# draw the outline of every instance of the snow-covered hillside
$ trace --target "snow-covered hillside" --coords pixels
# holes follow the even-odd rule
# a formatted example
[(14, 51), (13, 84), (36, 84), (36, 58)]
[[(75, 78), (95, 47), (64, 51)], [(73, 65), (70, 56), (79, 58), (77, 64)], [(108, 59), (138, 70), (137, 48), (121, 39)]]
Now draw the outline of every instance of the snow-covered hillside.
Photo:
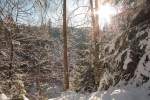
[[(101, 84), (99, 84), (99, 89), (102, 90), (106, 90), (113, 86), (119, 87), (122, 86), (122, 82), (125, 86), (128, 85), (132, 85), (136, 87), (141, 87), (145, 85), (143, 84), (150, 84), (148, 83), (150, 76), (150, 52), (149, 54), (150, 48), (150, 18), (150, 9), (149, 4), (150, 4), (149, 0), (144, 0), (140, 3), (139, 4), (139, 0), (133, 0), (134, 5), (133, 8), (130, 8), (123, 13), (124, 14), (117, 15), (117, 17), (124, 17), (124, 19), (120, 20), (118, 20), (120, 24), (120, 27), (124, 27), (124, 29), (119, 30), (119, 33), (115, 33), (115, 38), (112, 38), (109, 42), (104, 45), (104, 50), (101, 50), (100, 59), (100, 63), (99, 68), (96, 68), (97, 73), (96, 75), (97, 79), (96, 81)], [(127, 27), (124, 26), (126, 20), (128, 20)], [(150, 86), (147, 85), (148, 89)]]

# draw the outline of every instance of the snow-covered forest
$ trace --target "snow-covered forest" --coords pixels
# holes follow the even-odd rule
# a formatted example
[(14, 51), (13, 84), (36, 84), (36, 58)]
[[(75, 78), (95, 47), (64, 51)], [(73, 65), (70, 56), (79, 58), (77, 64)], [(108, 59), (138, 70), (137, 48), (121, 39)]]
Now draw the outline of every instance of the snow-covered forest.
[(0, 100), (150, 100), (150, 0), (0, 0)]

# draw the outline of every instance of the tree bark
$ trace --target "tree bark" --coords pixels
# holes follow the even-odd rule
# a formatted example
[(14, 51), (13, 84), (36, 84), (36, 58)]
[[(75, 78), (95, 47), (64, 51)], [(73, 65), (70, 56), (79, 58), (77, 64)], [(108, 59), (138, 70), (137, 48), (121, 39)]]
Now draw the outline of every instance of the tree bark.
[[(94, 55), (93, 62), (95, 64), (92, 64), (96, 67), (98, 62), (99, 52), (99, 47), (98, 42), (100, 33), (99, 24), (99, 15), (96, 13), (94, 14), (93, 0), (90, 0), (91, 11), (91, 15), (93, 30), (92, 34), (93, 46), (93, 57)], [(99, 0), (94, 0), (95, 2), (94, 1), (95, 7), (95, 12), (97, 12), (99, 8), (98, 1)]]
[(13, 70), (13, 64), (14, 52), (14, 48), (12, 40), (12, 33), (13, 32), (9, 31), (6, 27), (5, 30), (7, 33), (7, 37), (8, 35), (7, 40), (9, 48), (9, 56), (10, 54), (9, 59), (9, 73), (8, 77), (10, 81), (9, 82), (9, 87), (11, 90), (12, 86), (13, 76), (13, 72), (14, 68)]
[[(92, 25), (93, 29), (92, 36), (92, 44), (91, 42), (92, 46), (92, 51), (91, 51), (93, 56), (92, 57), (92, 62), (91, 60), (92, 64), (93, 68), (94, 66), (94, 71), (97, 71), (97, 69), (99, 66), (99, 51), (100, 53), (99, 48), (99, 42), (100, 36), (99, 21), (99, 16), (101, 16), (97, 14), (99, 13), (93, 13), (95, 12), (93, 11), (98, 12), (99, 8), (99, 4), (98, 0), (90, 0), (91, 12)], [(98, 86), (100, 84), (98, 83), (94, 83)], [(94, 8), (95, 6), (95, 10)]]
[(67, 91), (65, 90), (69, 89), (69, 76), (68, 65), (68, 61), (67, 48), (67, 23), (66, 12), (67, 14), (66, 8), (66, 4), (67, 0), (64, 0), (63, 5), (63, 32), (64, 44), (64, 48), (63, 46), (64, 50), (64, 90)]

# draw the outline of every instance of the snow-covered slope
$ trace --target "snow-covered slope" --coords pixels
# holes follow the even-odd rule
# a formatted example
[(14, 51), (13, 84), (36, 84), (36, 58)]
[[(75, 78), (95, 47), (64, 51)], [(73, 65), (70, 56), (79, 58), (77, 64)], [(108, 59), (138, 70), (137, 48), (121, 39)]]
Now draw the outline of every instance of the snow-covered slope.
[[(99, 68), (96, 68), (96, 72), (99, 69), (103, 69), (96, 73), (100, 74), (94, 76), (99, 76), (97, 79), (99, 78), (101, 80), (95, 80), (100, 83), (99, 90), (106, 90), (110, 88), (112, 86), (120, 87), (128, 85), (132, 85), (135, 87), (142, 87), (147, 86), (147, 90), (150, 86), (149, 82), (150, 76), (150, 18), (150, 6), (149, 8), (150, 1), (148, 0), (141, 0), (143, 1), (140, 5), (138, 2), (138, 5), (133, 9), (126, 11), (123, 15), (119, 15), (120, 17), (124, 16), (128, 17), (122, 21), (123, 24), (124, 20), (131, 20), (128, 22), (128, 26), (124, 29), (120, 30), (120, 33), (116, 34), (116, 38), (115, 38), (104, 46), (105, 49), (100, 52), (102, 52), (100, 56), (100, 64)], [(134, 1), (135, 3), (139, 1)]]

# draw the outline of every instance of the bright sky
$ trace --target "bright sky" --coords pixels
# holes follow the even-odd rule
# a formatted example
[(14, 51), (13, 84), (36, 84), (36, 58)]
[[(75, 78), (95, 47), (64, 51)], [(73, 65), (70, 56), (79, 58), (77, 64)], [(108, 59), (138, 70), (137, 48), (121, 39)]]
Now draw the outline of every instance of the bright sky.
[[(68, 18), (69, 26), (81, 26), (82, 24), (82, 28), (84, 26), (89, 26), (88, 19), (89, 21), (89, 16), (87, 16), (88, 11), (87, 7), (88, 3), (87, 1), (89, 0), (79, 0), (77, 4), (76, 0), (67, 0), (67, 14)], [(55, 2), (51, 2), (49, 6), (50, 6), (47, 12), (46, 17), (45, 19), (44, 17), (45, 22), (48, 22), (49, 18), (50, 18), (52, 22), (52, 26), (61, 26), (62, 24), (62, 3), (61, 1), (63, 0), (52, 0)], [(30, 15), (28, 19), (29, 23), (29, 24), (40, 25), (40, 23), (39, 23), (41, 20), (40, 14), (40, 10), (39, 10), (35, 13), (33, 13), (32, 18)]]
[[(79, 0), (78, 4), (76, 1), (77, 0), (67, 0), (67, 7), (68, 5), (67, 10), (68, 14), (67, 12), (68, 18), (69, 26), (80, 26), (82, 23), (82, 27), (84, 23), (84, 27), (85, 26), (89, 25), (87, 23), (88, 18), (87, 13), (87, 7), (84, 7), (88, 5), (88, 1), (87, 3), (88, 0)], [(55, 9), (52, 11), (51, 10), (49, 14), (48, 12), (48, 18), (51, 18), (52, 21), (54, 26), (60, 25), (62, 24), (62, 11), (62, 7), (59, 7), (59, 10), (56, 11), (55, 7), (51, 7), (51, 9)], [(61, 20), (57, 21), (59, 19), (61, 19)]]
[[(31, 13), (33, 14), (29, 14), (22, 19), (21, 19), (23, 23), (29, 24), (32, 25), (40, 25), (42, 17), (39, 15), (43, 15), (46, 14), (46, 17), (43, 18), (45, 24), (46, 23), (47, 23), (50, 18), (52, 22), (52, 26), (61, 26), (62, 24), (62, 0), (50, 0), (49, 4), (48, 4), (49, 6), (46, 13), (44, 13), (45, 11), (40, 9), (40, 7), (34, 11), (34, 9), (32, 9), (27, 13)], [(88, 9), (89, 5), (89, 0), (67, 0), (67, 13), (69, 26), (80, 27), (86, 27), (91, 26), (90, 21), (90, 14), (89, 16), (90, 9)], [(100, 5), (101, 8), (100, 8), (98, 12), (100, 21), (99, 21), (101, 28), (103, 28), (105, 24), (110, 24), (111, 22), (111, 17), (115, 15), (117, 13), (114, 7), (107, 3), (103, 4), (105, 5)], [(28, 0), (27, 4), (25, 4), (21, 3), (22, 2), (24, 2), (24, 0), (18, 0), (20, 1), (20, 6), (26, 6), (23, 8), (27, 9), (31, 7), (34, 1), (35, 0)], [(3, 0), (2, 2), (1, 0), (1, 4), (5, 4), (3, 3), (7, 0)], [(15, 14), (12, 16), (15, 16), (16, 11), (14, 10), (13, 14)], [(8, 10), (9, 12), (9, 9)]]

